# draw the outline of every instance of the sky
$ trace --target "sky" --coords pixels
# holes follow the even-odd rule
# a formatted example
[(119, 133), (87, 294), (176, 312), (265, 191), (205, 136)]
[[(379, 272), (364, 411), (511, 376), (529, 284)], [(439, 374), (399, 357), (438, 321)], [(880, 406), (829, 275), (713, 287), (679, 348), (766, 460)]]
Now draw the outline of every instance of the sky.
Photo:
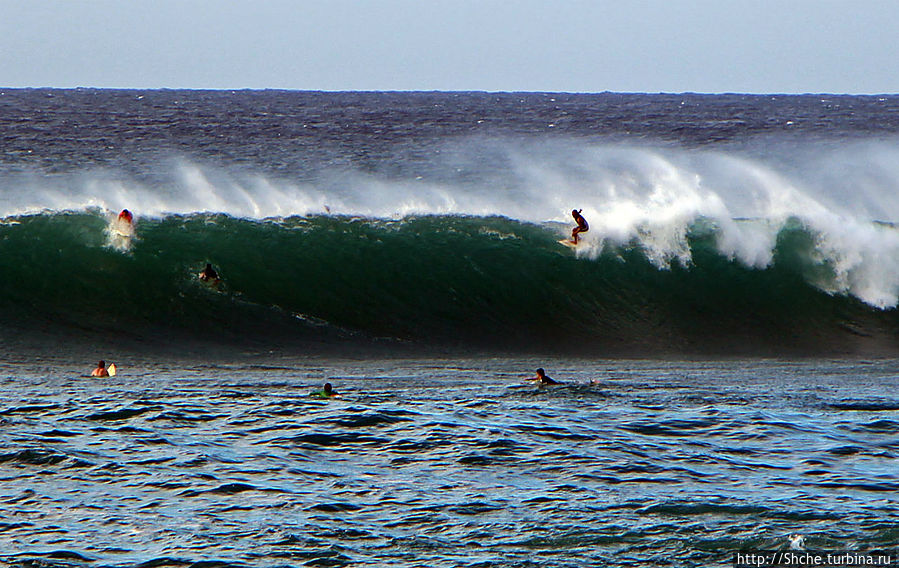
[(343, 90), (385, 91), (434, 90), (454, 91), (837, 93), (864, 94), (899, 93), (899, 0), (295, 0), (0, 0), (0, 87), (50, 87)]

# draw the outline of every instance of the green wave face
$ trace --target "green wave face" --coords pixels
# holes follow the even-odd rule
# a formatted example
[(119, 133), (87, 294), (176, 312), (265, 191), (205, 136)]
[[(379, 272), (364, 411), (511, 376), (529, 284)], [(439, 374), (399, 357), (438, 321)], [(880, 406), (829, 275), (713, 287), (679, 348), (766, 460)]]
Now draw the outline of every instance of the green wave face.
[[(43, 214), (8, 219), (0, 228), (0, 290), (3, 321), (26, 331), (34, 327), (121, 333), (165, 339), (170, 329), (185, 337), (339, 342), (348, 338), (389, 338), (420, 345), (600, 353), (625, 352), (648, 355), (676, 352), (761, 352), (784, 349), (852, 351), (859, 341), (881, 344), (895, 326), (895, 310), (878, 310), (827, 288), (838, 277), (834, 267), (817, 255), (815, 232), (790, 219), (779, 230), (772, 261), (766, 268), (751, 268), (719, 252), (720, 231), (701, 218), (693, 222), (686, 236), (691, 257), (659, 267), (639, 241), (605, 245), (588, 255), (560, 245), (561, 228), (520, 222), (501, 217), (429, 216), (392, 220), (323, 216), (258, 221), (200, 214), (140, 220), (130, 250), (122, 252), (107, 245), (106, 217), (92, 212)], [(195, 278), (207, 261), (215, 265), (223, 284), (214, 290)]]

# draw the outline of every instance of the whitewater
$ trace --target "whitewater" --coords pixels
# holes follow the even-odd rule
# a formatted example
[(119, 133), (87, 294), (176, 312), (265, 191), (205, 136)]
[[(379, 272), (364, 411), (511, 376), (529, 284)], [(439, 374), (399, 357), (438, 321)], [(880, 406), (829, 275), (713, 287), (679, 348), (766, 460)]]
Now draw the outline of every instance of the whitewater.
[[(786, 170), (759, 160), (712, 151), (561, 143), (528, 151), (509, 147), (505, 140), (492, 150), (508, 168), (500, 174), (489, 170), (480, 182), (453, 183), (401, 177), (388, 179), (355, 171), (339, 171), (337, 178), (302, 184), (258, 174), (241, 176), (183, 161), (171, 165), (170, 178), (150, 187), (136, 180), (108, 179), (88, 173), (86, 179), (65, 180), (63, 186), (42, 187), (46, 182), (18, 180), (4, 200), (4, 216), (9, 217), (40, 211), (117, 211), (129, 207), (150, 218), (213, 212), (253, 220), (324, 215), (400, 220), (410, 216), (501, 216), (523, 222), (553, 226), (565, 234), (571, 206), (582, 209), (594, 228), (577, 254), (594, 260), (608, 246), (637, 245), (659, 269), (669, 268), (673, 260), (689, 265), (692, 256), (686, 236), (690, 226), (701, 219), (717, 227), (717, 252), (752, 268), (763, 269), (772, 264), (778, 233), (790, 219), (799, 222), (815, 236), (812, 262), (833, 267), (832, 278), (810, 282), (828, 293), (849, 294), (876, 308), (895, 308), (899, 299), (899, 235), (893, 225), (899, 214), (892, 192), (899, 182), (899, 143), (859, 144), (820, 154)], [(456, 165), (457, 172), (472, 171), (473, 167)]]
[[(572, 208), (583, 209), (593, 228), (577, 255), (591, 261), (613, 246), (638, 246), (658, 269), (692, 262), (687, 233), (698, 220), (716, 227), (716, 250), (723, 256), (755, 270), (772, 266), (778, 235), (787, 223), (801, 223), (815, 241), (808, 262), (826, 268), (826, 274), (808, 278), (811, 285), (829, 294), (848, 295), (878, 309), (894, 309), (899, 301), (899, 244), (894, 226), (899, 210), (893, 195), (899, 176), (899, 145), (884, 122), (896, 100), (884, 97), (759, 97), (682, 95), (628, 100), (619, 95), (542, 95), (490, 94), (409, 95), (409, 102), (427, 103), (416, 117), (396, 94), (334, 94), (347, 105), (324, 104), (321, 93), (292, 93), (277, 101), (277, 92), (220, 93), (81, 91), (16, 91), (3, 93), (5, 108), (40, 108), (42, 114), (16, 121), (16, 115), (5, 114), (6, 142), (0, 215), (8, 219), (35, 213), (131, 209), (144, 219), (212, 212), (255, 221), (323, 215), (397, 220), (412, 216), (497, 216), (548, 227), (563, 235)], [(228, 122), (224, 113), (253, 101), (259, 105), (250, 116)], [(634, 111), (618, 129), (607, 116), (609, 109)], [(173, 119), (184, 132), (180, 139), (163, 132), (162, 120)], [(61, 127), (59, 139), (47, 146), (43, 122)], [(102, 109), (117, 102), (113, 122)], [(517, 105), (521, 112), (514, 123), (508, 106)], [(41, 108), (65, 99), (70, 107)], [(284, 122), (298, 118), (286, 137)], [(402, 110), (406, 115), (394, 125), (389, 121)], [(667, 120), (658, 118), (661, 110), (672, 111)], [(434, 127), (434, 113), (444, 122)], [(242, 128), (248, 144), (239, 142)]]
[[(565, 329), (583, 333), (575, 348), (589, 352), (777, 352), (784, 350), (853, 353), (890, 351), (899, 294), (899, 236), (894, 189), (899, 181), (899, 143), (893, 133), (894, 97), (502, 94), (111, 91), (12, 90), (0, 96), (6, 135), (0, 178), (0, 228), (9, 249), (5, 254), (6, 326), (27, 337), (20, 323), (36, 316), (58, 321), (50, 330), (65, 335), (85, 322), (101, 337), (123, 331), (115, 322), (123, 310), (136, 316), (131, 331), (154, 341), (172, 321), (189, 338), (204, 342), (217, 334), (185, 315), (209, 310), (269, 321), (271, 339), (322, 334), (443, 346), (565, 350)], [(37, 263), (70, 249), (58, 262), (72, 284), (93, 273), (119, 270), (115, 282), (85, 283), (62, 303), (21, 258), (26, 247)], [(104, 251), (99, 237), (117, 212), (126, 208), (137, 214), (136, 235), (128, 251)], [(191, 277), (209, 261), (225, 274), (226, 296), (206, 298), (191, 286)], [(554, 243), (571, 232), (571, 209), (581, 209), (592, 227), (573, 254)], [(298, 327), (285, 331), (282, 323), (293, 320)]]

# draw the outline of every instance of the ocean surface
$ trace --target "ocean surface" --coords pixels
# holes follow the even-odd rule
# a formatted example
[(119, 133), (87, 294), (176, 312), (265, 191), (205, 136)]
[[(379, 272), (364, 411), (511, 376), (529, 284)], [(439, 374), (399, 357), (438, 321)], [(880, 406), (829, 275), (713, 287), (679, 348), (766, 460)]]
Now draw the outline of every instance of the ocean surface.
[[(290, 566), (731, 566), (735, 551), (788, 550), (790, 535), (801, 535), (808, 549), (861, 552), (899, 549), (895, 496), (899, 486), (899, 358), (899, 96), (483, 93), (350, 93), (238, 91), (0, 89), (0, 562), (21, 567)], [(557, 242), (571, 234), (573, 209), (582, 210), (591, 227), (573, 250)], [(125, 207), (135, 214), (134, 236), (118, 234), (115, 218)], [(99, 358), (119, 366), (115, 378), (87, 378)], [(525, 381), (539, 366), (564, 385), (540, 387)], [(196, 279), (207, 262), (222, 276), (216, 287)], [(342, 395), (328, 400), (312, 396), (327, 381)]]

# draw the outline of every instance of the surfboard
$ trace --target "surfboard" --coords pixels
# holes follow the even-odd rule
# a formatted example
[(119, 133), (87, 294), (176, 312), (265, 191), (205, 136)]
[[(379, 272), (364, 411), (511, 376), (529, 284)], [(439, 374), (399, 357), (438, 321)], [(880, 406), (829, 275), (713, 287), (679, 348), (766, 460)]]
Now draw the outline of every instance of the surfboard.
[(566, 238), (557, 241), (561, 244), (570, 248), (576, 248), (578, 244), (571, 242), (571, 240), (567, 238)]
[(114, 363), (110, 365), (109, 366), (107, 370), (109, 376), (116, 376), (117, 372), (117, 368), (115, 364)]

